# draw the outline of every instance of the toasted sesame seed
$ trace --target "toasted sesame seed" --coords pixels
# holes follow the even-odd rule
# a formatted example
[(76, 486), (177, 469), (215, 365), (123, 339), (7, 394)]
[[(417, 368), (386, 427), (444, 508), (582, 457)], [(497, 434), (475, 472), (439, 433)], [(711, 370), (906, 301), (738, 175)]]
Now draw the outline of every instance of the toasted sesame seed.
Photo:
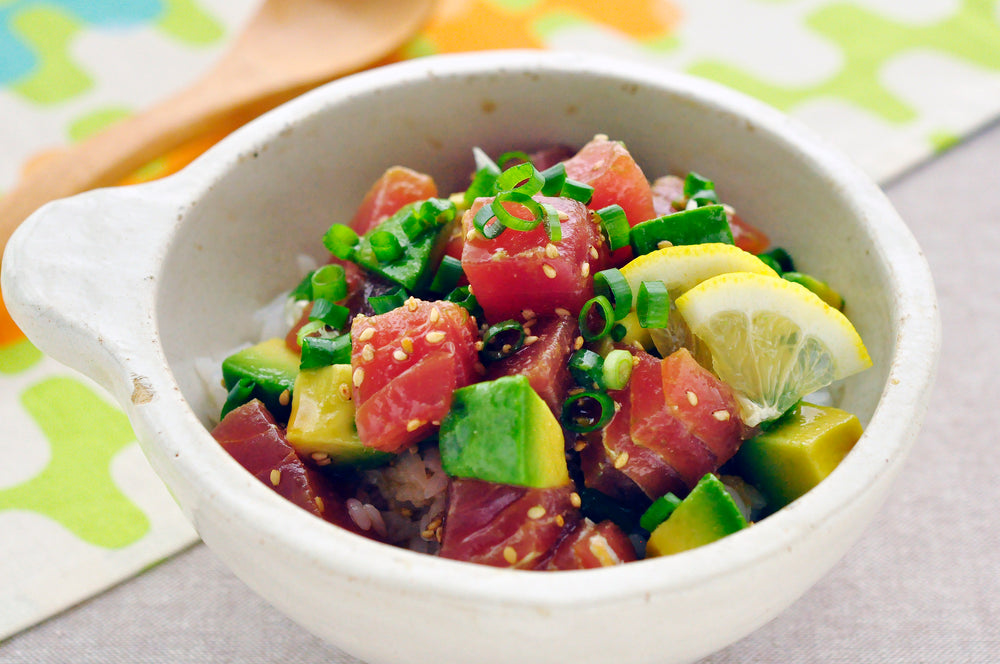
[(421, 532), (421, 538), (427, 541), (434, 539), (435, 535), (434, 531), (429, 529), (425, 529), (425, 530)]
[(410, 356), (401, 349), (394, 349), (392, 356), (395, 360), (400, 361), (406, 361)]
[(590, 273), (590, 264), (588, 263), (583, 263), (581, 266), (581, 275), (584, 277), (588, 277)]
[(537, 323), (537, 318), (533, 317), (526, 320), (522, 327), (528, 332), (529, 328), (530, 328)]
[(527, 346), (533, 344), (537, 342), (539, 337), (534, 335), (529, 335), (524, 338), (523, 344)]
[(574, 341), (574, 350), (578, 350), (582, 348), (584, 344), (584, 340), (582, 336), (577, 336), (575, 340)]
[(415, 431), (425, 424), (424, 420), (416, 419), (412, 419), (407, 422), (406, 428), (409, 433)]
[(484, 345), (483, 341), (479, 340), (477, 340), (474, 344), (475, 349), (478, 351), (482, 351), (484, 347)]
[(280, 469), (272, 469), (270, 473), (270, 481), (273, 486), (279, 486), (281, 479), (281, 473)]
[(405, 507), (401, 507), (399, 510), (399, 514), (404, 517), (409, 518), (413, 516), (413, 510), (409, 508)]
[(587, 442), (583, 439), (581, 439), (576, 441), (573, 447), (574, 451), (579, 452), (583, 451), (587, 446)]
[(640, 358), (638, 355), (634, 355), (636, 356), (633, 356), (632, 361), (633, 367), (639, 366), (640, 362)]
[(352, 398), (352, 394), (350, 386), (346, 383), (342, 383), (338, 385), (338, 392), (341, 397), (346, 401), (350, 401)]
[(359, 367), (354, 370), (352, 377), (352, 381), (355, 388), (359, 387), (362, 385), (365, 375), (363, 367)]
[(427, 526), (427, 530), (436, 530), (441, 527), (443, 521), (441, 517), (437, 517), (429, 522)]
[(629, 456), (628, 452), (623, 452), (615, 458), (614, 467), (619, 470), (625, 467), (629, 460)]
[(317, 465), (322, 466), (330, 465), (332, 464), (332, 460), (329, 456), (325, 456), (325, 457), (318, 461), (317, 460)]
[(662, 240), (657, 243), (657, 247), (658, 249), (662, 249), (673, 246), (672, 242), (668, 240)]
[(415, 298), (411, 296), (406, 301), (406, 305), (409, 311), (413, 312), (417, 311), (418, 307), (418, 302)]
[(286, 406), (291, 402), (291, 394), (289, 390), (285, 388), (280, 394), (278, 398), (279, 405)]
[(686, 390), (686, 396), (688, 401), (691, 406), (697, 406), (699, 402), (697, 394), (690, 390)]
[(440, 309), (436, 306), (431, 309), (429, 316), (429, 321), (432, 323), (436, 323), (440, 319), (441, 315)]
[(517, 562), (517, 555), (516, 551), (513, 547), (508, 545), (504, 548), (503, 553), (503, 557), (508, 563), (512, 565)]
[(599, 253), (596, 247), (595, 246), (591, 246), (589, 250), (589, 255), (594, 259), (600, 258), (599, 257)]
[(575, 491), (570, 494), (570, 502), (572, 506), (578, 508), (582, 505), (582, 501), (580, 495)]
[(373, 344), (367, 344), (362, 348), (361, 355), (362, 359), (369, 362), (373, 360), (375, 356), (375, 350)]
[(713, 412), (712, 415), (716, 420), (721, 421), (728, 421), (731, 416), (730, 412), (727, 410), (721, 409)]
[(546, 514), (546, 510), (544, 506), (540, 505), (536, 505), (527, 510), (527, 515), (530, 519), (534, 519), (536, 520), (542, 518)]
[(443, 529), (439, 527), (435, 530), (434, 535), (434, 539), (439, 543), (441, 543), (443, 536)]
[(547, 278), (553, 279), (557, 276), (557, 272), (551, 265), (547, 264), (543, 264), (542, 269)]
[(321, 513), (325, 511), (325, 506), (324, 502), (321, 497), (317, 496), (315, 499), (315, 503), (317, 508)]
[(568, 309), (558, 307), (553, 310), (558, 316), (567, 317), (571, 315)]
[(359, 341), (364, 342), (369, 341), (375, 334), (375, 327), (367, 327), (359, 333), (358, 338)]
[(438, 344), (444, 341), (446, 337), (445, 332), (438, 330), (433, 331), (429, 332), (425, 335), (425, 339), (428, 343), (433, 344)]
[(402, 350), (408, 354), (412, 354), (414, 350), (413, 340), (405, 336), (400, 342)]
[(317, 451), (319, 452), (314, 452), (310, 455), (313, 460), (318, 462), (323, 460), (329, 458), (329, 455), (325, 452), (321, 452)]
[(569, 214), (563, 211), (559, 210), (558, 212), (557, 210), (557, 215), (560, 220), (561, 221), (565, 221), (569, 219)]
[(477, 229), (473, 228), (466, 233), (465, 239), (470, 242), (474, 240), (476, 236), (476, 230)]
[(559, 527), (563, 527), (565, 524), (565, 520), (563, 516), (564, 515), (558, 514), (555, 518), (555, 522)]
[(522, 317), (527, 321), (535, 318), (536, 316), (534, 311), (530, 309), (526, 308), (521, 311)]
[(573, 387), (568, 390), (568, 395), (572, 396), (586, 392), (585, 388), (581, 387)]
[(545, 254), (548, 258), (553, 259), (558, 258), (560, 254), (559, 249), (551, 242), (546, 245), (545, 250)]

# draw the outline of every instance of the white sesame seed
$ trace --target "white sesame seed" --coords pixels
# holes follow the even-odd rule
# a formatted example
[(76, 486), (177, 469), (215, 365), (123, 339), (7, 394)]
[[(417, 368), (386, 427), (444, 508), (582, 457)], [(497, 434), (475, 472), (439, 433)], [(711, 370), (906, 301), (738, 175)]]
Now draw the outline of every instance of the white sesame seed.
[(406, 301), (406, 305), (409, 311), (413, 312), (417, 311), (418, 307), (418, 303), (416, 299), (411, 296)]
[(667, 248), (673, 246), (673, 242), (666, 240), (662, 240), (657, 243), (657, 247), (658, 249), (662, 249)]
[(375, 334), (375, 327), (368, 327), (361, 331), (358, 336), (358, 340), (362, 342), (369, 341)]
[(324, 502), (321, 497), (317, 496), (315, 499), (315, 503), (317, 508), (321, 513), (325, 511), (325, 506)]
[(583, 347), (584, 343), (584, 340), (582, 336), (577, 336), (574, 342), (574, 348), (575, 350), (579, 350)]
[(591, 246), (589, 250), (589, 255), (594, 259), (600, 258), (599, 257), (599, 253), (596, 247), (592, 246)]
[(354, 370), (352, 377), (352, 381), (355, 388), (360, 387), (363, 382), (365, 373), (363, 368), (359, 367)]
[(558, 258), (560, 254), (559, 249), (551, 242), (546, 245), (545, 250), (545, 254), (548, 258), (553, 259)]
[(576, 492), (572, 492), (570, 495), (570, 502), (572, 506), (578, 508), (582, 505), (582, 501), (580, 495)]
[(408, 432), (412, 432), (418, 429), (426, 423), (419, 419), (413, 419), (407, 422), (406, 428)]
[(361, 355), (363, 360), (369, 362), (373, 360), (375, 356), (375, 350), (372, 344), (367, 344), (362, 348)]
[(628, 452), (623, 452), (615, 458), (614, 465), (615, 468), (620, 470), (627, 464), (629, 460), (629, 456)]
[(553, 279), (557, 276), (557, 272), (551, 265), (547, 264), (543, 264), (542, 269), (547, 278)]
[(546, 514), (546, 510), (544, 506), (540, 505), (536, 505), (527, 510), (527, 516), (531, 519), (536, 520), (542, 518)]
[(429, 332), (425, 335), (425, 339), (428, 343), (433, 344), (438, 344), (444, 341), (446, 335), (443, 331), (437, 330)]
[(563, 317), (567, 317), (571, 315), (568, 309), (558, 307), (553, 310), (557, 315)]
[(484, 342), (480, 340), (477, 340), (474, 344), (475, 349), (478, 351), (482, 351), (484, 347)]
[(699, 402), (698, 398), (696, 393), (690, 390), (686, 390), (686, 396), (688, 401), (691, 406), (697, 406)]
[(527, 321), (535, 318), (535, 312), (530, 309), (526, 308), (521, 311), (522, 317)]
[(525, 337), (523, 344), (526, 346), (531, 345), (537, 342), (539, 337), (534, 335), (530, 335)]
[(716, 420), (721, 421), (728, 421), (731, 416), (728, 410), (721, 409), (713, 412), (712, 415)]
[(324, 452), (314, 452), (310, 455), (313, 460), (318, 462), (323, 460), (329, 458), (328, 454)]
[(581, 275), (585, 278), (589, 276), (590, 272), (590, 264), (588, 263), (583, 263), (581, 266)]
[(504, 548), (503, 553), (503, 557), (508, 563), (512, 565), (516, 563), (517, 559), (517, 555), (516, 551), (513, 547), (508, 545)]
[(561, 221), (565, 221), (569, 219), (569, 214), (565, 212), (560, 210), (561, 211), (557, 211), (557, 215), (560, 220)]
[(400, 361), (406, 361), (410, 356), (401, 349), (394, 349), (392, 356), (395, 360)]
[(280, 394), (278, 398), (279, 405), (286, 406), (291, 402), (291, 394), (289, 390), (285, 388)]
[(465, 239), (470, 242), (475, 239), (476, 234), (476, 230), (474, 228), (469, 230), (466, 234)]
[(270, 481), (273, 486), (279, 486), (281, 479), (281, 471), (278, 469), (272, 469), (270, 473)]
[(587, 443), (585, 440), (581, 439), (574, 444), (574, 451), (579, 452), (583, 450), (587, 447)]
[(441, 313), (439, 308), (436, 306), (432, 308), (432, 309), (429, 315), (429, 319), (431, 323), (436, 323), (440, 319)]

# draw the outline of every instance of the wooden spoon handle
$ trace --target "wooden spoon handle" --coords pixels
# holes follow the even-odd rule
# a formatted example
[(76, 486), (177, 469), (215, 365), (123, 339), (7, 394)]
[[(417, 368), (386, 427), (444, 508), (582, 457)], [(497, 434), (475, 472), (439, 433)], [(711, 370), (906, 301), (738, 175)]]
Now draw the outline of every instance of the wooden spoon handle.
[(27, 172), (13, 189), (0, 196), (0, 257), (13, 231), (32, 213), (47, 202), (99, 187), (115, 185), (144, 165), (189, 141), (222, 127), (234, 127), (306, 90), (291, 88), (265, 94), (249, 80), (242, 91), (228, 84), (223, 91), (214, 85), (219, 79), (210, 75), (201, 81), (158, 104), (46, 159)]

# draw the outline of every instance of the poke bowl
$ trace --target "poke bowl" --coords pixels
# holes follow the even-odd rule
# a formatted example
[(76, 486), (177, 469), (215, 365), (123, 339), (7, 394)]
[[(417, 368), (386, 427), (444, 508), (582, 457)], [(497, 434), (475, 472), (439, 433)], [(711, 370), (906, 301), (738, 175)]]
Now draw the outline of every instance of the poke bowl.
[[(2, 289), (12, 317), (42, 351), (97, 380), (123, 405), (147, 457), (205, 543), (251, 588), (309, 631), (367, 662), (689, 662), (731, 644), (777, 616), (825, 574), (860, 536), (884, 500), (916, 436), (932, 383), (939, 345), (936, 301), (928, 268), (916, 242), (880, 190), (842, 156), (786, 116), (752, 99), (709, 82), (630, 62), (573, 53), (514, 51), (423, 58), (361, 73), (317, 89), (251, 122), (174, 176), (149, 184), (96, 191), (46, 205), (13, 236), (3, 260)], [(865, 431), (827, 477), (795, 500), (740, 531), (691, 550), (601, 568), (551, 572), (503, 569), (406, 550), (342, 529), (295, 505), (242, 467), (209, 433), (220, 414), (202, 363), (260, 339), (259, 311), (302, 280), (304, 257), (322, 265), (331, 256), (321, 240), (334, 222), (347, 223), (373, 182), (390, 166), (403, 165), (434, 176), (439, 192), (462, 192), (469, 186), (473, 147), (491, 155), (563, 145), (580, 147), (604, 134), (623, 143), (646, 174), (708, 173), (729, 205), (795, 256), (796, 264), (834, 285), (871, 359), (871, 367), (835, 383), (828, 391), (830, 403), (856, 416)]]

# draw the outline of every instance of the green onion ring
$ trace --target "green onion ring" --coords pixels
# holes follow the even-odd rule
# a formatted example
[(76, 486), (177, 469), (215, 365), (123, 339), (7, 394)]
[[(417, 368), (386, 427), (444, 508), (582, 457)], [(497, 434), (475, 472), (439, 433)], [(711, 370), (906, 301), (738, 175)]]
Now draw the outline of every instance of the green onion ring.
[[(609, 333), (615, 322), (614, 317), (614, 312), (610, 301), (602, 295), (598, 295), (587, 301), (583, 306), (578, 317), (578, 322), (581, 334), (585, 341), (593, 341), (599, 339)], [(591, 313), (595, 308), (602, 318), (604, 323), (596, 332), (589, 324)]]
[(299, 346), (301, 347), (305, 338), (319, 331), (325, 330), (326, 324), (320, 320), (310, 320), (310, 321), (301, 326), (296, 333), (296, 339)]
[(596, 211), (600, 221), (602, 231), (608, 243), (609, 250), (613, 251), (629, 245), (629, 236), (630, 226), (623, 208), (619, 205), (613, 204)]
[(444, 255), (442, 259), (437, 271), (431, 283), (429, 288), (432, 292), (439, 293), (446, 293), (452, 291), (457, 285), (464, 274), (461, 261), (449, 255)]
[(352, 347), (351, 336), (348, 332), (334, 337), (307, 337), (303, 340), (300, 364), (300, 369), (306, 370), (318, 368), (334, 364), (350, 364)]
[(604, 358), (599, 354), (586, 348), (581, 348), (572, 355), (568, 363), (570, 373), (577, 385), (587, 389), (599, 390), (604, 389), (603, 374)]
[(633, 356), (629, 351), (621, 349), (615, 349), (608, 353), (603, 362), (603, 382), (607, 390), (621, 390), (628, 384), (633, 368)]
[[(511, 355), (522, 347), (526, 336), (522, 325), (515, 320), (511, 319), (490, 326), (482, 337), (483, 347), (481, 353), (484, 358), (491, 361), (495, 361)], [(509, 342), (504, 341), (513, 334), (514, 339)]]
[(551, 242), (559, 242), (562, 240), (561, 221), (558, 210), (548, 203), (542, 203), (541, 206), (546, 215), (545, 221), (546, 225), (546, 232)]
[(497, 186), (502, 191), (516, 191), (531, 197), (540, 192), (544, 184), (544, 179), (533, 165), (529, 162), (525, 162), (506, 169), (497, 180)]
[(593, 280), (594, 289), (595, 293), (606, 297), (613, 304), (615, 321), (621, 321), (632, 309), (632, 293), (628, 282), (617, 268), (609, 268), (596, 273)]
[(481, 235), (487, 239), (494, 239), (500, 235), (506, 228), (500, 220), (495, 217), (492, 207), (488, 205), (484, 205), (476, 214), (473, 219), (473, 225)]
[(594, 189), (591, 185), (567, 178), (564, 182), (560, 192), (562, 196), (582, 203), (586, 205), (591, 201), (594, 193)]
[[(535, 200), (527, 193), (517, 190), (499, 192), (491, 204), (491, 209), (501, 223), (506, 227), (520, 231), (530, 231), (537, 227), (546, 216), (539, 202)], [(530, 219), (523, 219), (516, 216), (507, 210), (503, 203), (512, 203), (524, 206), (533, 217)]]
[(603, 427), (612, 419), (615, 413), (614, 401), (606, 393), (598, 391), (585, 391), (569, 397), (563, 404), (561, 415), (561, 420), (566, 428), (573, 432), (584, 433), (594, 431)]
[(619, 323), (613, 326), (610, 332), (610, 336), (613, 341), (618, 342), (622, 340), (626, 336), (628, 331), (626, 327)]
[(666, 520), (681, 503), (681, 499), (672, 493), (667, 493), (654, 501), (641, 516), (639, 522), (640, 527), (650, 532)]
[(642, 281), (640, 285), (636, 305), (637, 316), (640, 326), (644, 328), (662, 328), (667, 326), (670, 312), (670, 298), (665, 285), (660, 281), (653, 280), (651, 281)]
[(348, 226), (343, 224), (335, 223), (327, 230), (322, 239), (324, 246), (334, 255), (338, 258), (345, 260), (349, 260), (353, 256), (355, 248), (360, 240), (356, 232)]
[(546, 196), (560, 196), (567, 177), (564, 163), (560, 162), (545, 170), (540, 173), (545, 183), (542, 188), (541, 193)]
[(509, 151), (502, 154), (497, 158), (496, 162), (502, 169), (506, 163), (513, 160), (530, 163), (531, 159), (529, 155), (522, 151), (513, 150), (515, 151)]
[(345, 269), (340, 265), (332, 263), (323, 266), (311, 274), (311, 299), (325, 299), (334, 302), (344, 299), (348, 293)]
[(369, 305), (376, 315), (387, 313), (403, 305), (407, 297), (406, 291), (402, 287), (398, 286), (382, 295), (370, 296), (367, 301)]
[(253, 392), (256, 387), (256, 383), (252, 380), (244, 377), (239, 379), (228, 393), (220, 414), (220, 419), (236, 408), (250, 401)]
[(390, 263), (400, 258), (404, 254), (404, 250), (399, 240), (393, 233), (383, 230), (376, 230), (370, 234), (369, 239), (370, 245), (375, 256), (380, 263)]

